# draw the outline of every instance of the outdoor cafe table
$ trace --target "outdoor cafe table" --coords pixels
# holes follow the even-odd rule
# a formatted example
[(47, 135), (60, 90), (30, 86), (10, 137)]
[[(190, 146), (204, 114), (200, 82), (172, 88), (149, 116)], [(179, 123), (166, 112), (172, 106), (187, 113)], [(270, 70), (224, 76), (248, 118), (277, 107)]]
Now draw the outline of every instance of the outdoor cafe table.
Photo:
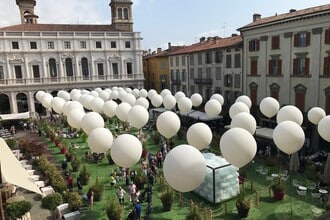
[(307, 189), (307, 187), (303, 186), (298, 186), (298, 189), (302, 191), (306, 191)]
[(48, 186), (44, 187), (40, 188), (40, 189), (43, 194), (43, 196), (46, 196), (50, 194), (55, 193), (54, 188), (53, 190), (52, 186)]

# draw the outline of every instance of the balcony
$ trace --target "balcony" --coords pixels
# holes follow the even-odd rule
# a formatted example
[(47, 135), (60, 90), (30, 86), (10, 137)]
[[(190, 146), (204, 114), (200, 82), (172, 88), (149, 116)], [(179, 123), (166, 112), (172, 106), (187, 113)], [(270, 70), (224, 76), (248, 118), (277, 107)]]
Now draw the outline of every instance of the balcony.
[(195, 84), (206, 85), (212, 85), (213, 81), (213, 79), (211, 78), (195, 78), (194, 81)]

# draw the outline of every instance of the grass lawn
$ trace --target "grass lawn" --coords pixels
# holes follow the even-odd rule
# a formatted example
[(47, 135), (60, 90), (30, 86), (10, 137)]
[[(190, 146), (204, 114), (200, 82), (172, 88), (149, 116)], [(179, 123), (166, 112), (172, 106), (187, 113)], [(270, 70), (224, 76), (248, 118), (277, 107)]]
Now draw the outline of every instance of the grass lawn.
[[(312, 209), (314, 206), (320, 209), (324, 212), (325, 211), (319, 199), (312, 199), (310, 192), (305, 196), (298, 196), (295, 189), (292, 185), (292, 180), (297, 179), (304, 183), (306, 181), (304, 177), (295, 173), (289, 173), (290, 177), (286, 182), (286, 194), (284, 200), (275, 202), (272, 196), (270, 196), (268, 188), (270, 184), (265, 177), (255, 171), (255, 168), (261, 164), (260, 160), (259, 162), (251, 163), (247, 168), (247, 176), (244, 189), (246, 195), (253, 203), (247, 219), (262, 219), (271, 220), (294, 219), (315, 219)], [(206, 201), (193, 193), (184, 193), (181, 202), (179, 198), (179, 193), (175, 193), (175, 201), (170, 212), (164, 212), (162, 208), (162, 204), (159, 198), (160, 194), (165, 187), (160, 185), (159, 177), (153, 188), (153, 210), (152, 219), (159, 220), (174, 219), (178, 220), (185, 219), (190, 209), (189, 205), (192, 200), (198, 207), (203, 216), (205, 208), (213, 211), (213, 219), (239, 219), (235, 204), (237, 199), (234, 199), (215, 205)], [(83, 193), (86, 193), (97, 177), (105, 184), (104, 193), (101, 201), (95, 202), (93, 208), (84, 210), (82, 214), (82, 220), (88, 220), (93, 219), (104, 220), (108, 219), (105, 212), (105, 206), (109, 200), (117, 200), (116, 191), (118, 186), (111, 187), (109, 182), (111, 171), (118, 167), (115, 165), (109, 165), (108, 161), (105, 157), (102, 161), (95, 163), (84, 160), (84, 153), (89, 150), (87, 143), (83, 142), (81, 138), (65, 139), (67, 143), (77, 143), (80, 147), (75, 151), (78, 157), (92, 174), (88, 185), (83, 187)], [(43, 138), (47, 142), (50, 150), (58, 162), (61, 163), (65, 157), (59, 150), (48, 138)], [(159, 148), (159, 144), (154, 144), (150, 137), (147, 142), (147, 147), (150, 152), (156, 153)], [(126, 196), (124, 211), (121, 219), (126, 219), (128, 214), (132, 207), (127, 196)], [(73, 173), (74, 181), (74, 190), (77, 191), (76, 182), (76, 178), (79, 172)], [(145, 210), (147, 203), (142, 203), (142, 212), (144, 217)], [(176, 145), (185, 143), (185, 140), (175, 140)], [(277, 172), (279, 168), (273, 167), (269, 167), (270, 171)], [(257, 191), (259, 195), (259, 203), (257, 206), (256, 197)], [(123, 180), (119, 184), (126, 188), (125, 182)], [(137, 169), (141, 167), (140, 162), (133, 168)], [(253, 181), (253, 188), (251, 191), (251, 181)]]

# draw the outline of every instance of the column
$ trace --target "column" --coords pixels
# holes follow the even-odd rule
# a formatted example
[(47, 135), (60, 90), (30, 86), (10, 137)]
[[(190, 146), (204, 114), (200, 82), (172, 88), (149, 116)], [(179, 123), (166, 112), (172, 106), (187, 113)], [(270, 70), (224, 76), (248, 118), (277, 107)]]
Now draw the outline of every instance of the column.
[(307, 106), (305, 107), (312, 106), (319, 106), (319, 102), (320, 96), (319, 92), (320, 84), (320, 76), (323, 69), (321, 67), (320, 60), (323, 59), (320, 52), (322, 48), (322, 28), (313, 28), (312, 31), (310, 46), (311, 44), (312, 46), (311, 54), (306, 55), (310, 60), (310, 72), (311, 78), (310, 82), (311, 84), (309, 85), (311, 89), (307, 90), (307, 94), (309, 93), (308, 97), (312, 97), (314, 98), (308, 99), (307, 97), (306, 102)]
[(34, 94), (34, 92), (32, 91), (28, 91), (28, 95), (27, 97), (28, 101), (28, 105), (29, 111), (31, 115), (34, 115), (36, 111), (35, 110)]
[(76, 66), (75, 71), (75, 77), (76, 75), (75, 79), (76, 77), (75, 81), (79, 81), (78, 80), (80, 81), (81, 75), (80, 69), (81, 70), (77, 56), (75, 56), (75, 68)]
[[(30, 74), (28, 63), (28, 57), (26, 56), (24, 56), (25, 71), (26, 75), (25, 73), (25, 78), (26, 82), (30, 83), (30, 77), (31, 79)], [(24, 81), (24, 76), (23, 79)]]
[(7, 74), (8, 73), (6, 78), (8, 83), (8, 84), (12, 84), (12, 78), (13, 80), (12, 73), (10, 66), (10, 60), (8, 56), (6, 58)]
[(260, 84), (259, 84), (257, 101), (259, 102), (260, 101), (259, 99), (267, 96), (267, 76), (268, 70), (267, 66), (268, 62), (267, 58), (268, 56), (268, 48), (267, 44), (268, 40), (268, 36), (261, 36), (260, 39), (260, 48), (259, 52), (260, 56), (258, 58), (258, 74), (262, 75), (261, 76), (260, 79)]
[(292, 32), (287, 32), (285, 33), (284, 34), (284, 38), (280, 39), (284, 42), (282, 43), (281, 41), (281, 48), (285, 48), (285, 52), (281, 53), (282, 65), (283, 82), (281, 87), (280, 90), (279, 98), (281, 103), (286, 104), (292, 103), (290, 102), (291, 92), (291, 77), (292, 73), (291, 71), (293, 63), (292, 50)]
[(48, 78), (49, 76), (47, 67), (46, 62), (46, 58), (44, 57), (42, 57), (42, 66), (43, 70), (41, 72), (41, 77), (40, 75), (42, 82), (45, 82), (45, 78)]
[(10, 92), (9, 95), (9, 99), (10, 103), (11, 113), (18, 113), (18, 109), (17, 104), (16, 94), (14, 92)]

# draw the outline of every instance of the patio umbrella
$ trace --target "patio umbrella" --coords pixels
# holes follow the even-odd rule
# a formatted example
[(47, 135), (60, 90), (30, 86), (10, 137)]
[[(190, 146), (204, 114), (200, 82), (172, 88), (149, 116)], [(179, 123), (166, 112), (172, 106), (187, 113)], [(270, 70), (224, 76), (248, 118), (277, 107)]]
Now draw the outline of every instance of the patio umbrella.
[(330, 183), (330, 153), (328, 153), (327, 156), (327, 158), (324, 168), (323, 176), (326, 182), (329, 183)]
[(294, 171), (297, 172), (299, 168), (300, 163), (299, 162), (299, 156), (298, 152), (294, 152), (296, 153), (291, 154), (289, 165), (290, 169), (290, 171)]

